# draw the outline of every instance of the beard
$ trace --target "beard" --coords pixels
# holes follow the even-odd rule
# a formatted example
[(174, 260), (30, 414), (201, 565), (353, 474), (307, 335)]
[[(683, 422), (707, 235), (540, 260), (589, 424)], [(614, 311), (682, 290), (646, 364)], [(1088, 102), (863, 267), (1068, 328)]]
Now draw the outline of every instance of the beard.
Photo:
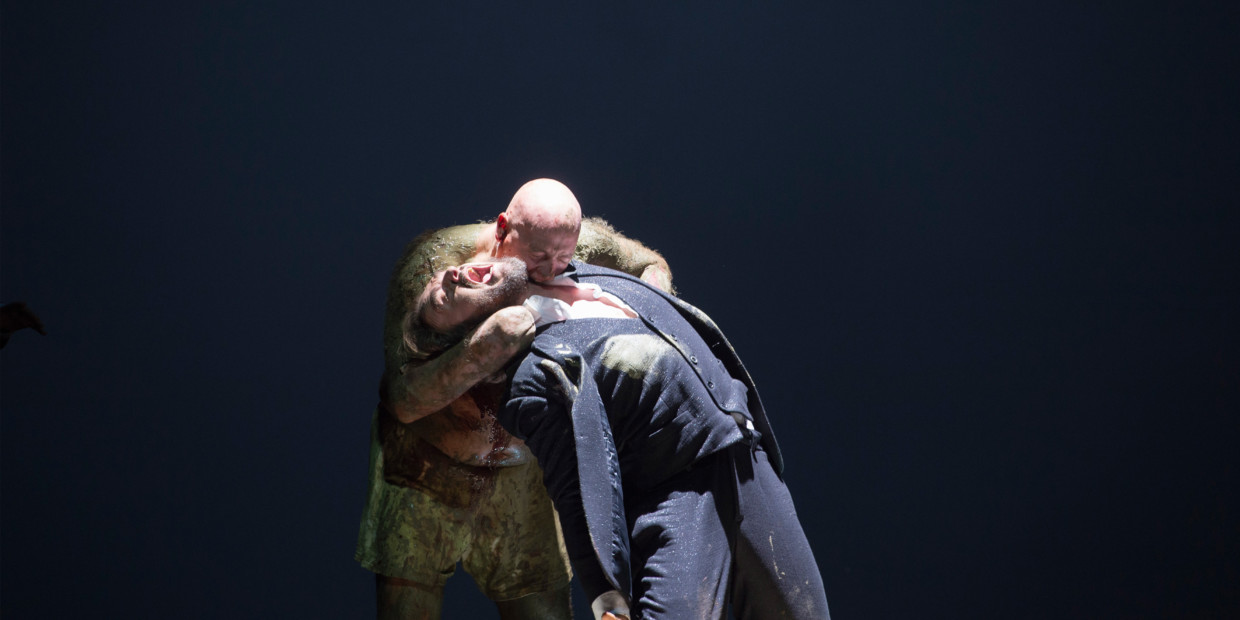
[(503, 264), (504, 276), (499, 284), (489, 290), (482, 314), (484, 319), (503, 307), (521, 304), (527, 295), (529, 288), (529, 281), (526, 263), (517, 257), (506, 257), (495, 260), (497, 264)]
[(420, 312), (416, 309), (407, 315), (403, 327), (403, 340), (413, 359), (426, 360), (436, 356), (462, 340), (464, 336), (501, 308), (522, 304), (528, 294), (529, 284), (526, 262), (514, 257), (495, 259), (496, 267), (502, 271), (503, 276), (498, 284), (489, 288), (470, 319), (449, 329), (440, 331), (430, 328), (420, 317)]

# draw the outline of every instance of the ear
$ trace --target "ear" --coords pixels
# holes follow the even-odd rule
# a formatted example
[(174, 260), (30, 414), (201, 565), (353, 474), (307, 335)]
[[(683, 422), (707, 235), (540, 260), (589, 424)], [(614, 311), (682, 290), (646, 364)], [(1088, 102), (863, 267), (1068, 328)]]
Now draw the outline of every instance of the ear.
[(497, 243), (502, 242), (508, 233), (509, 227), (508, 220), (505, 213), (501, 213), (496, 217), (495, 228), (495, 238)]

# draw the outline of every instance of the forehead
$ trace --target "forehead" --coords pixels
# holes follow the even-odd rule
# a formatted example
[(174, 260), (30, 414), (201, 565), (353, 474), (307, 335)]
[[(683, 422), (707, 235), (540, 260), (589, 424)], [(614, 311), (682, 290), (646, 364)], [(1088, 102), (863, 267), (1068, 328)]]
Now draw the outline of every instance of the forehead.
[[(476, 297), (486, 287), (474, 288), (461, 287), (454, 283), (445, 281), (447, 269), (434, 272), (429, 281), (417, 298), (415, 310), (417, 316), (423, 324), (433, 329), (448, 329), (461, 322), (469, 319), (477, 309), (478, 301)], [(464, 269), (481, 263), (466, 263), (455, 268)]]
[(440, 288), (442, 281), (442, 272), (437, 272), (432, 274), (424, 286), (415, 299), (412, 309), (418, 318), (424, 318), (432, 306), (430, 300), (436, 289)]
[(520, 238), (525, 245), (533, 249), (541, 250), (572, 251), (577, 245), (579, 230), (570, 227), (560, 228), (544, 228), (528, 227), (521, 231)]

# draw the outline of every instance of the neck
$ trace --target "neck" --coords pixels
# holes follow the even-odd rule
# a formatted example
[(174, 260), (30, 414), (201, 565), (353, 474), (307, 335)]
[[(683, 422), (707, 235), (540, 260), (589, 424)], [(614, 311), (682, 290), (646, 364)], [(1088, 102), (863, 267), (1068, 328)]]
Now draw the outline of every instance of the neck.
[(578, 301), (589, 300), (593, 300), (593, 296), (591, 292), (580, 289), (574, 286), (546, 286), (533, 282), (529, 282), (529, 294), (555, 298), (570, 304)]
[(475, 259), (490, 258), (498, 258), (498, 244), (496, 240), (496, 227), (495, 223), (491, 223), (482, 229), (475, 241)]
[(529, 293), (533, 295), (540, 295), (557, 299), (571, 306), (574, 312), (573, 318), (607, 317), (614, 318), (636, 318), (637, 314), (620, 301), (606, 294), (596, 298), (592, 289), (582, 288), (575, 286), (543, 286), (531, 283)]

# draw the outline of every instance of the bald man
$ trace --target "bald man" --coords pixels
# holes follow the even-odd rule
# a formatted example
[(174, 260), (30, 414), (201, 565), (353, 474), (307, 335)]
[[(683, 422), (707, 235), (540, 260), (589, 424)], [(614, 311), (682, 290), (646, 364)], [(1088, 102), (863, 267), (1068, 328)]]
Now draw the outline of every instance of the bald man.
[(501, 386), (482, 382), (531, 341), (534, 329), (528, 313), (500, 311), (443, 354), (428, 360), (403, 346), (403, 321), (435, 270), (476, 259), (515, 256), (527, 262), (530, 279), (543, 282), (561, 273), (572, 258), (625, 271), (669, 291), (672, 279), (665, 261), (655, 252), (619, 234), (599, 218), (582, 221), (579, 202), (565, 185), (550, 179), (535, 179), (518, 188), (506, 210), (490, 223), (459, 226), (424, 233), (408, 245), (390, 280), (384, 330), (385, 370), (380, 390), (381, 402), (372, 424), (370, 487), (355, 558), (376, 575), (379, 618), (439, 618), (444, 584), (459, 561), (498, 608), (501, 619), (570, 618), (569, 571), (551, 505), (541, 481), (541, 473), (525, 445), (507, 434), (494, 418)]
[(550, 179), (537, 179), (527, 183), (518, 189), (505, 212), (496, 218), (494, 235), (483, 234), (479, 240), (479, 253), (483, 253), (489, 244), (491, 257), (508, 256), (529, 256), (529, 276), (536, 281), (547, 281), (563, 270), (575, 251), (582, 218), (580, 206), (572, 192), (565, 185)]

